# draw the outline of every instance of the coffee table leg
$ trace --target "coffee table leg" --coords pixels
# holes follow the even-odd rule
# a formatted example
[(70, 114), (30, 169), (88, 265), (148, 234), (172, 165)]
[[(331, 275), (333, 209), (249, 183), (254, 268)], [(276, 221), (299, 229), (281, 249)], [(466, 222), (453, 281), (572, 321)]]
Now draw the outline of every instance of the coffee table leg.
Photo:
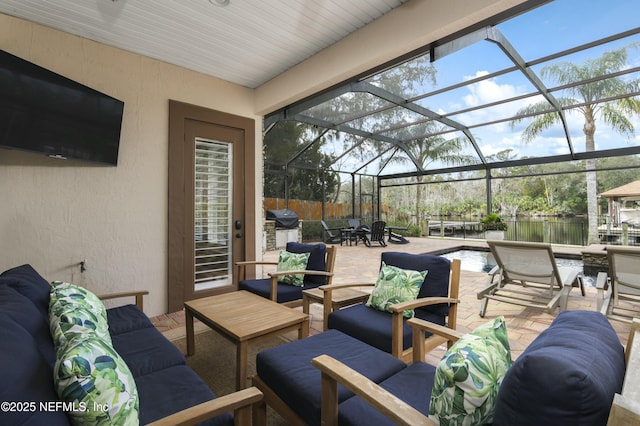
[(298, 331), (298, 339), (302, 339), (305, 338), (309, 336), (309, 332), (310, 326), (309, 316), (307, 316), (300, 325), (300, 327)]
[(189, 309), (185, 309), (185, 323), (186, 329), (187, 351), (187, 355), (190, 356), (195, 353), (194, 330), (194, 323), (193, 316)]
[(240, 341), (237, 345), (237, 369), (236, 386), (236, 390), (240, 390), (247, 387), (247, 363), (248, 341)]

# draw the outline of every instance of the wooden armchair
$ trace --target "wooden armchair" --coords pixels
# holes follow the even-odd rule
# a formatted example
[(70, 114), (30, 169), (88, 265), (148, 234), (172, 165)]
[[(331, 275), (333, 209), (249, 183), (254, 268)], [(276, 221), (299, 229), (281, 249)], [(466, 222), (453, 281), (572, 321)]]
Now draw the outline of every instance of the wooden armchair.
[[(312, 360), (312, 365), (321, 370), (322, 402), (321, 414), (323, 425), (328, 426), (338, 425), (338, 384), (345, 387), (398, 425), (419, 425), (436, 426), (437, 424), (411, 406), (369, 379), (337, 360), (327, 355), (320, 355)], [(428, 334), (447, 341), (449, 347), (464, 335), (463, 333), (416, 318), (408, 319), (408, 323), (412, 328), (412, 336), (414, 349), (412, 359), (416, 363), (424, 363), (425, 355), (424, 345), (420, 344), (426, 340)]]
[[(289, 242), (286, 250), (300, 253), (311, 252), (306, 270), (286, 271), (276, 271), (267, 273), (270, 278), (246, 279), (246, 267), (250, 265), (277, 265), (279, 262), (255, 261), (236, 262), (236, 275), (238, 279), (238, 289), (254, 293), (278, 303), (293, 307), (302, 305), (302, 291), (307, 289), (314, 288), (331, 283), (335, 262), (337, 248), (331, 245), (327, 247), (323, 244), (305, 244)], [(294, 286), (280, 282), (279, 277), (293, 274), (304, 274), (304, 283), (303, 287)]]
[[(411, 254), (396, 252), (384, 252), (381, 257), (381, 261), (388, 265), (405, 269), (422, 270), (429, 270), (416, 300), (394, 304), (389, 307), (391, 313), (383, 312), (367, 306), (363, 303), (351, 306), (332, 312), (332, 292), (338, 289), (352, 287), (374, 287), (376, 283), (353, 283), (329, 285), (319, 287), (324, 293), (323, 303), (324, 309), (324, 330), (336, 329), (389, 353), (400, 359), (407, 361), (411, 359), (411, 355), (415, 348), (412, 344), (412, 330), (403, 314), (407, 309), (414, 309), (415, 317), (455, 330), (456, 326), (460, 276), (460, 259), (450, 261), (440, 256)], [(445, 339), (433, 334), (423, 341), (419, 349), (428, 351), (444, 343)]]

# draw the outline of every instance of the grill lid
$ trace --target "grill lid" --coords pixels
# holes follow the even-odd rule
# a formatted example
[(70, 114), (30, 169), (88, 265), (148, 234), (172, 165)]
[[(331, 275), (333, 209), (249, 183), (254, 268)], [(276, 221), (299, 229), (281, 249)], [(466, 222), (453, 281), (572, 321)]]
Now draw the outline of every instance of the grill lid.
[(299, 219), (297, 214), (293, 210), (287, 209), (280, 210), (267, 210), (266, 215), (266, 220), (274, 220), (276, 228), (297, 228), (299, 223)]

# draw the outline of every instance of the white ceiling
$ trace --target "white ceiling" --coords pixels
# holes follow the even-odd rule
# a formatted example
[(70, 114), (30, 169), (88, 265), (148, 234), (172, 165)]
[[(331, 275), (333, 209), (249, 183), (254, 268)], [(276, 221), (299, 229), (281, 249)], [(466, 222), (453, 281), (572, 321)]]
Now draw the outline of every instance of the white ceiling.
[(225, 8), (218, 5), (220, 0), (1, 0), (0, 12), (74, 34), (89, 39), (216, 77), (251, 88), (257, 87), (383, 15), (408, 0), (231, 0)]

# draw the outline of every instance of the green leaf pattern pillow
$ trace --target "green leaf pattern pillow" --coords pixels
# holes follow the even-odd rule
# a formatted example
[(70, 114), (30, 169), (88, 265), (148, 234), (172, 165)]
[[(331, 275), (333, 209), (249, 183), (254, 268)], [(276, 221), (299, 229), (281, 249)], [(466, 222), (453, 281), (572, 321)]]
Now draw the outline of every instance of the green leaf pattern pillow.
[(512, 361), (504, 317), (500, 316), (459, 339), (444, 355), (437, 366), (429, 409), (430, 418), (441, 425), (450, 426), (482, 425), (492, 423), (496, 400), (500, 385)]
[(65, 350), (59, 354), (54, 369), (54, 376), (57, 393), (63, 401), (74, 402), (78, 410), (69, 413), (73, 423), (81, 425), (138, 425), (138, 397), (136, 385), (129, 368), (119, 355), (111, 346), (101, 339), (94, 337), (84, 337), (72, 340), (65, 346)]
[(61, 400), (73, 404), (77, 410), (69, 413), (72, 423), (80, 425), (137, 425), (139, 412), (137, 388), (133, 377), (127, 365), (113, 347), (108, 328), (106, 309), (98, 297), (87, 289), (73, 284), (56, 281), (52, 283), (49, 307), (49, 324), (55, 347), (56, 361), (54, 368), (54, 380), (56, 391)]
[(72, 337), (76, 335), (90, 335), (94, 332), (101, 338), (111, 343), (107, 319), (106, 308), (100, 299), (90, 291), (82, 287), (69, 283), (58, 281), (53, 281), (51, 290), (49, 308), (49, 323), (52, 336), (56, 345), (62, 345)]
[[(277, 269), (279, 271), (283, 271), (298, 270), (296, 271), (306, 270), (310, 253), (292, 253), (284, 250), (280, 250), (279, 259)], [(292, 274), (288, 275), (285, 275), (279, 278), (279, 282), (280, 282), (300, 287), (302, 287), (304, 283), (304, 274)]]
[[(402, 269), (394, 266), (387, 265), (383, 262), (376, 284), (366, 304), (368, 306), (383, 311), (390, 312), (389, 306), (397, 303), (414, 300), (416, 299), (426, 276), (428, 271), (418, 271)], [(413, 309), (403, 311), (403, 316), (410, 318), (414, 315)]]

